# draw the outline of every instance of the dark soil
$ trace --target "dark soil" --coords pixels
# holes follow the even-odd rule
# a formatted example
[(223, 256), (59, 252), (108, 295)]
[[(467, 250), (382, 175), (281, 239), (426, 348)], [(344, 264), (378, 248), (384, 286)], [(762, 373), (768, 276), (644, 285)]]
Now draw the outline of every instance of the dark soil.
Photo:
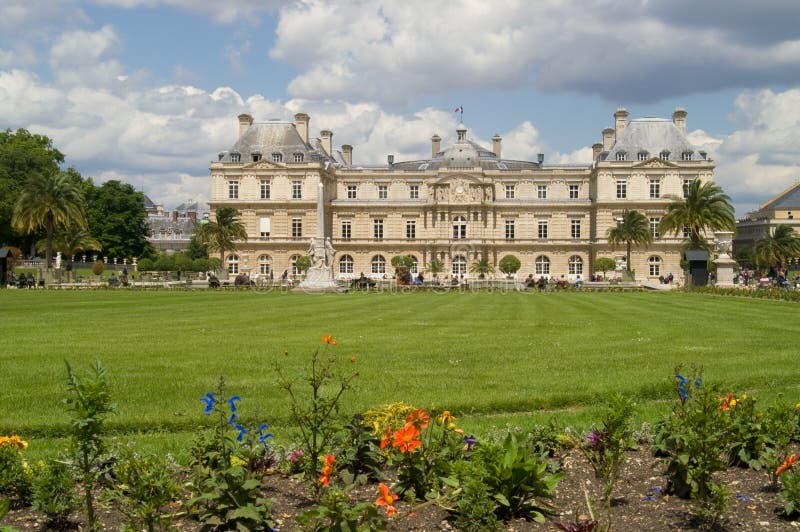
[[(697, 529), (691, 518), (689, 501), (663, 495), (666, 485), (663, 462), (645, 449), (629, 452), (621, 478), (614, 492), (615, 502), (612, 509), (613, 531), (665, 531)], [(778, 492), (769, 491), (767, 473), (737, 468), (731, 468), (717, 476), (732, 492), (730, 507), (719, 530), (736, 531), (800, 530), (800, 523), (788, 520), (780, 516), (781, 501)], [(567, 524), (589, 518), (584, 491), (588, 490), (598, 518), (601, 522), (605, 520), (604, 510), (600, 507), (601, 487), (585, 460), (577, 452), (568, 452), (561, 460), (566, 476), (556, 488), (554, 501), (558, 514), (544, 524), (518, 520), (506, 523), (506, 530), (521, 531), (555, 530), (554, 520)], [(272, 499), (277, 528), (282, 531), (298, 530), (294, 516), (312, 507), (313, 502), (308, 491), (300, 480), (280, 474), (264, 476), (264, 492)], [(400, 518), (390, 522), (389, 529), (427, 531), (457, 529), (447, 511), (433, 504), (411, 509), (407, 503), (397, 501)], [(29, 508), (10, 512), (0, 523), (22, 530), (46, 530), (42, 518)], [(186, 516), (184, 501), (170, 510), (178, 514), (173, 524), (178, 530), (199, 531), (199, 524)], [(119, 530), (125, 522), (113, 508), (102, 508), (100, 514), (105, 530)], [(374, 501), (378, 494), (376, 485), (356, 488), (351, 496), (356, 500)], [(71, 523), (72, 530), (86, 530), (81, 517), (75, 514)]]

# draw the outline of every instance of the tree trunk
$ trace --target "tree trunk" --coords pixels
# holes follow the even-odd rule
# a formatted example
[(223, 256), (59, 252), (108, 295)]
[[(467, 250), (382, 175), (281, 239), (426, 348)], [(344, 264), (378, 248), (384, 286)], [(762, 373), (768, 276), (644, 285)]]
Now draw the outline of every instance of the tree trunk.
[(626, 266), (626, 270), (631, 273), (631, 241), (627, 241), (627, 251), (626, 262), (627, 260)]

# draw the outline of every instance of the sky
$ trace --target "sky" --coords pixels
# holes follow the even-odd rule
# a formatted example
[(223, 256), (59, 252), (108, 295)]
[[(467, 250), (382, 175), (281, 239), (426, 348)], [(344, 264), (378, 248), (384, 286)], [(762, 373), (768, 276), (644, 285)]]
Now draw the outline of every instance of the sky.
[(292, 120), (295, 112), (309, 113), (311, 136), (330, 128), (335, 146), (354, 145), (354, 164), (381, 164), (392, 153), (397, 161), (429, 157), (431, 135), (440, 134), (444, 147), (454, 139), (461, 105), (469, 137), (490, 148), (493, 134), (503, 136), (503, 157), (530, 160), (543, 152), (548, 163), (591, 163), (591, 144), (600, 141), (602, 128), (613, 126), (613, 113), (623, 105), (633, 118), (651, 116), (670, 118), (675, 107), (686, 108), (688, 138), (716, 160), (715, 180), (731, 196), (739, 217), (800, 180), (800, 3), (796, 0), (455, 0), (299, 0), (0, 0), (0, 127), (47, 134), (77, 170), (98, 182), (115, 179), (130, 183), (169, 209), (188, 200), (207, 201), (210, 193), (209, 163), (236, 142), (238, 113), (250, 112), (258, 122), (274, 118)]

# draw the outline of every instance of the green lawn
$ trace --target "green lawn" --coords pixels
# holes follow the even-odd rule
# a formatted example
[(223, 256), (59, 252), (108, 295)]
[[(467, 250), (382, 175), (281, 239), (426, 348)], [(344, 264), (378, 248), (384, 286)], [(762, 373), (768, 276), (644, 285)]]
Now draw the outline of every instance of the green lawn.
[[(563, 424), (587, 427), (610, 392), (620, 391), (637, 397), (639, 420), (651, 420), (667, 409), (675, 391), (670, 377), (676, 364), (702, 364), (707, 383), (720, 383), (732, 391), (755, 393), (767, 400), (782, 392), (790, 401), (800, 400), (800, 366), (797, 362), (797, 340), (800, 334), (797, 303), (676, 293), (396, 293), (302, 294), (219, 291), (88, 291), (84, 292), (7, 290), (0, 292), (0, 405), (0, 434), (16, 433), (45, 447), (58, 445), (67, 421), (59, 402), (64, 394), (65, 358), (81, 373), (99, 358), (107, 369), (118, 411), (109, 421), (111, 432), (178, 449), (198, 425), (205, 422), (199, 397), (214, 388), (219, 375), (225, 375), (229, 391), (244, 397), (240, 408), (248, 418), (268, 421), (281, 442), (293, 431), (288, 423), (286, 398), (276, 385), (274, 362), (301, 373), (315, 348), (337, 353), (342, 370), (359, 372), (354, 389), (345, 396), (344, 415), (398, 400), (417, 406), (451, 409), (465, 428), (478, 433), (509, 423), (523, 427), (555, 417)], [(330, 348), (319, 339), (331, 333), (340, 344)]]

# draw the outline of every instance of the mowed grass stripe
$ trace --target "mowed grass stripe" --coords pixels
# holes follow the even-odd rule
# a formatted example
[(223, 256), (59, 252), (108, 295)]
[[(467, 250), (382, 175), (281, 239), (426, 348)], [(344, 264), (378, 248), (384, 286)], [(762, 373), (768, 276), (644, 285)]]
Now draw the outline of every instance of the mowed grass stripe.
[[(795, 362), (798, 321), (790, 318), (798, 307), (792, 303), (674, 293), (403, 293), (301, 294), (238, 292), (138, 292), (120, 291), (56, 292), (8, 290), (0, 294), (0, 333), (8, 346), (0, 357), (0, 433), (59, 434), (67, 421), (59, 405), (64, 389), (64, 358), (80, 371), (99, 358), (107, 368), (119, 411), (109, 422), (115, 431), (189, 430), (202, 420), (199, 396), (213, 388), (219, 375), (225, 375), (230, 392), (243, 395), (249, 416), (265, 418), (274, 426), (288, 425), (286, 396), (277, 388), (274, 363), (300, 375), (315, 348), (337, 353), (342, 369), (361, 373), (342, 406), (345, 415), (393, 401), (452, 409), (467, 423), (483, 426), (498, 418), (558, 410), (591, 411), (612, 392), (628, 392), (658, 411), (660, 402), (672, 397), (670, 375), (677, 364), (701, 363), (709, 381), (723, 382), (729, 389), (754, 391), (768, 397), (781, 392), (797, 400), (800, 369)], [(334, 334), (340, 345), (329, 349), (318, 340), (324, 334)]]

